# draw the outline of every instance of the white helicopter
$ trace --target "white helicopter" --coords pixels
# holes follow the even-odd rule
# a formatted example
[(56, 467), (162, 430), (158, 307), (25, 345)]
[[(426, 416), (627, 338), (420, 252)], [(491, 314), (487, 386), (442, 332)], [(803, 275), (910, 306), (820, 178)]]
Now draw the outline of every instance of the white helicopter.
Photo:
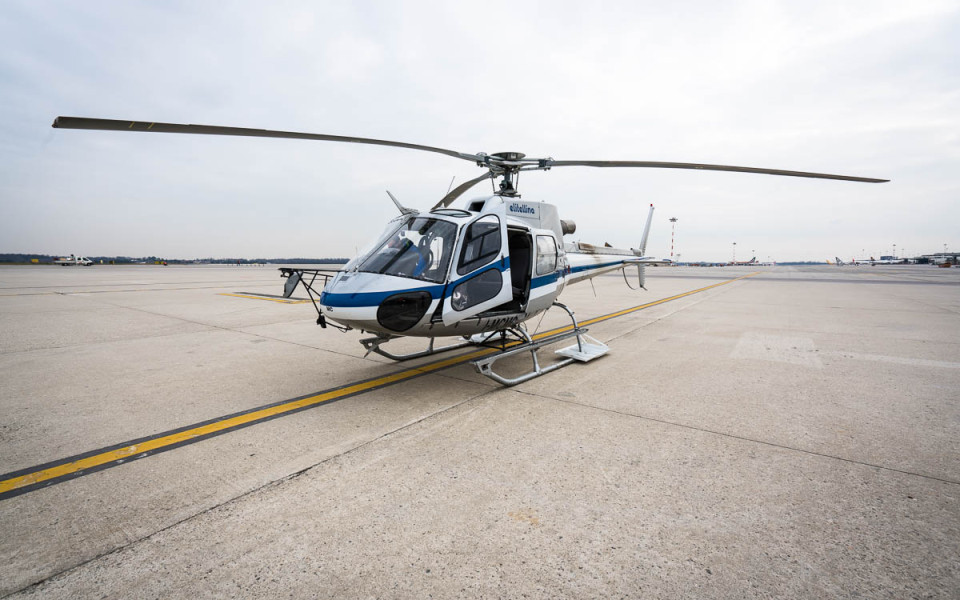
[[(367, 350), (394, 360), (405, 360), (472, 345), (496, 348), (497, 352), (473, 361), (479, 372), (505, 385), (517, 384), (577, 361), (585, 362), (607, 353), (608, 347), (586, 335), (586, 329), (579, 326), (571, 310), (556, 300), (566, 286), (617, 270), (637, 266), (639, 287), (644, 287), (644, 266), (668, 263), (644, 255), (653, 212), (652, 204), (638, 249), (623, 249), (562, 241), (564, 235), (575, 232), (575, 222), (560, 219), (556, 206), (547, 203), (522, 201), (515, 186), (519, 172), (571, 166), (664, 168), (727, 171), (875, 183), (887, 180), (828, 174), (708, 164), (641, 161), (558, 160), (551, 158), (527, 158), (522, 152), (468, 153), (409, 143), (365, 138), (216, 126), (112, 120), (60, 116), (52, 124), (57, 128), (301, 139), (379, 145), (433, 152), (476, 163), (485, 173), (454, 188), (426, 213), (403, 206), (387, 191), (401, 213), (371, 245), (339, 270), (281, 268), (281, 275), (287, 278), (284, 293), (288, 297), (302, 284), (318, 312), (317, 324), (375, 334), (360, 341)], [(570, 330), (534, 341), (524, 323), (553, 307), (564, 309), (573, 323)], [(507, 377), (493, 371), (494, 362), (521, 352), (531, 352), (533, 368), (517, 377)], [(430, 339), (426, 351), (394, 355), (382, 346), (403, 335)], [(477, 183), (500, 178), (499, 189), (494, 194), (470, 200), (462, 210), (449, 205)], [(565, 358), (542, 367), (536, 354), (540, 348), (574, 336), (578, 343), (556, 352)], [(462, 337), (464, 341), (435, 349), (435, 338)]]

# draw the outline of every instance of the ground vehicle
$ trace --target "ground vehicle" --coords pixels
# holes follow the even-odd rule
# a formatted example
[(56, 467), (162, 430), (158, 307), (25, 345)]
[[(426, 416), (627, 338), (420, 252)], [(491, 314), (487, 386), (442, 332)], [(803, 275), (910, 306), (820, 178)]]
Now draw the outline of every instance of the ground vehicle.
[(90, 266), (94, 264), (92, 260), (84, 257), (71, 254), (69, 257), (62, 257), (52, 261), (56, 264), (63, 266)]

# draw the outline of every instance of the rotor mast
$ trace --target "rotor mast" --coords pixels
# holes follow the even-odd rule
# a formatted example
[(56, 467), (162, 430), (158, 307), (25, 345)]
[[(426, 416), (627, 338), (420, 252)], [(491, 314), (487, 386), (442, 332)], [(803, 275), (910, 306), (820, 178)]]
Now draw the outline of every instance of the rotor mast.
[(502, 179), (499, 184), (499, 190), (496, 195), (507, 197), (520, 197), (517, 187), (519, 171), (532, 170), (549, 170), (553, 162), (553, 158), (539, 159), (526, 159), (525, 154), (518, 152), (501, 152), (490, 155), (481, 152), (476, 155), (482, 159), (477, 161), (477, 165), (488, 168), (491, 177), (501, 177)]

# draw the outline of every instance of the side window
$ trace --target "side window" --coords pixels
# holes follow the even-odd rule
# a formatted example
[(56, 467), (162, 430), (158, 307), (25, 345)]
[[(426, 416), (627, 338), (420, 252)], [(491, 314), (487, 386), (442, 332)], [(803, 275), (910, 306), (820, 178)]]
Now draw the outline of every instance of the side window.
[(557, 260), (557, 249), (555, 241), (553, 237), (549, 236), (537, 235), (537, 252), (536, 271), (537, 275), (542, 275), (550, 273), (556, 270)]
[(496, 297), (502, 289), (503, 279), (501, 272), (495, 268), (491, 268), (454, 287), (451, 298), (451, 306), (457, 311), (461, 311)]
[(464, 235), (464, 241), (457, 269), (457, 273), (462, 275), (470, 272), (492, 261), (499, 255), (501, 248), (500, 220), (495, 216), (489, 215), (474, 222), (468, 226)]

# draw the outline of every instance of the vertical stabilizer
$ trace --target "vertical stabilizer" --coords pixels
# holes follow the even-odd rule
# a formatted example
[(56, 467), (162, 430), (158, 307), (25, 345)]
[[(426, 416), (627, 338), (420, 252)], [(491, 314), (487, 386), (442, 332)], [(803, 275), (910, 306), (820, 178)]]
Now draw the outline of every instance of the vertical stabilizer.
[(654, 206), (655, 205), (651, 204), (639, 248), (639, 256), (645, 256), (646, 252), (646, 248), (654, 210)]

